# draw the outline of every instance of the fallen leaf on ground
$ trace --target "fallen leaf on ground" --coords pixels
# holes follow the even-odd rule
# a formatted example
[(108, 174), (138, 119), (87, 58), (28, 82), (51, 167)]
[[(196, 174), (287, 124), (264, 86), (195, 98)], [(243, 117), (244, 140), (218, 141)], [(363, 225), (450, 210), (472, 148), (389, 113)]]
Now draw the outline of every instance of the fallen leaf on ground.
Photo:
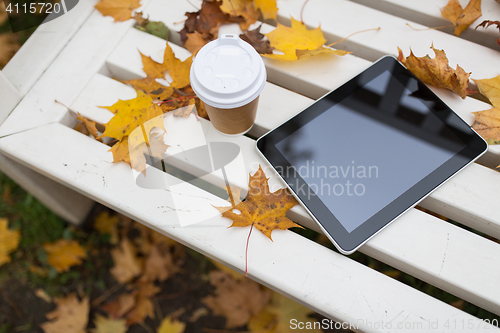
[(136, 250), (132, 243), (125, 237), (120, 243), (119, 247), (115, 248), (111, 250), (111, 255), (114, 262), (114, 266), (110, 270), (110, 272), (116, 280), (120, 283), (125, 283), (130, 281), (142, 273), (142, 268), (141, 261), (136, 255)]
[(255, 0), (255, 4), (257, 8), (259, 8), (262, 14), (264, 19), (272, 19), (276, 20), (277, 18), (277, 13), (278, 9), (277, 7), (276, 0)]
[(157, 333), (180, 333), (184, 332), (186, 325), (185, 323), (176, 320), (172, 320), (172, 318), (170, 317), (165, 317), (161, 322), (157, 330)]
[(181, 271), (180, 267), (176, 265), (170, 252), (166, 251), (161, 251), (159, 245), (152, 245), (149, 253), (145, 261), (145, 265), (144, 272), (141, 277), (142, 281), (157, 281), (161, 282), (169, 278), (175, 274)]
[(118, 230), (117, 227), (121, 219), (115, 214), (111, 214), (107, 211), (102, 211), (96, 218), (94, 222), (94, 228), (101, 234), (105, 234), (110, 235), (110, 244), (117, 244), (119, 240)]
[(154, 305), (151, 299), (157, 293), (162, 290), (150, 282), (137, 282), (138, 289), (136, 292), (136, 304), (134, 308), (127, 314), (126, 319), (126, 323), (129, 325), (144, 323), (145, 319), (148, 317), (152, 319), (155, 319)]
[(488, 110), (483, 111), (473, 112), (475, 116), (475, 121), (472, 126), (473, 129), (491, 145), (496, 144), (500, 144), (500, 108), (493, 108)]
[(97, 314), (93, 323), (96, 327), (90, 331), (93, 333), (125, 333), (128, 328), (125, 323), (125, 320), (107, 318), (98, 314)]
[(106, 303), (102, 306), (102, 310), (106, 312), (110, 317), (115, 318), (119, 318), (123, 316), (135, 307), (136, 303), (136, 295), (132, 293), (122, 293), (114, 300)]
[(65, 298), (55, 298), (54, 303), (58, 306), (54, 311), (50, 312), (45, 315), (50, 322), (42, 323), (41, 327), (45, 333), (85, 333), (88, 321), (89, 309), (89, 298), (84, 298), (80, 302), (75, 294), (71, 294)]
[(35, 291), (35, 295), (40, 298), (47, 302), (47, 303), (51, 303), (52, 302), (52, 298), (48, 295), (44, 289), (40, 288), (39, 288)]
[(16, 250), (18, 248), (21, 236), (20, 231), (16, 230), (8, 229), (8, 220), (5, 218), (0, 218), (0, 266), (11, 261), (9, 254)]
[(458, 0), (450, 0), (446, 6), (441, 10), (442, 15), (446, 18), (452, 22), (455, 27), (454, 35), (459, 36), (463, 32), (478, 18), (482, 15), (481, 10), (481, 0), (471, 0), (465, 8), (462, 7)]
[[(319, 49), (323, 52), (327, 52), (332, 54), (343, 55), (349, 53), (342, 50), (336, 50), (332, 49), (324, 50), (323, 46), (326, 41), (320, 27), (312, 30), (308, 30), (305, 24), (291, 17), (291, 28), (278, 23), (277, 28), (265, 35), (270, 42), (270, 45), (285, 54), (263, 54), (266, 57), (283, 61), (293, 61), (298, 59), (297, 50), (312, 51)], [(304, 52), (300, 54), (303, 56)]]
[(7, 33), (0, 33), (0, 71), (6, 65), (19, 49), (21, 46), (18, 40), (17, 34)]
[(259, 32), (262, 26), (261, 24), (260, 26), (253, 30), (248, 30), (239, 36), (241, 39), (247, 42), (254, 47), (256, 51), (260, 54), (272, 54), (274, 49), (270, 44), (269, 40), (264, 40), (265, 35)]
[(290, 323), (293, 318), (299, 322), (306, 323), (311, 323), (310, 327), (304, 326), (307, 328), (307, 332), (318, 333), (324, 332), (320, 329), (314, 327), (314, 319), (307, 316), (314, 312), (306, 307), (276, 292), (272, 293), (271, 301), (266, 305), (264, 309), (250, 319), (248, 326), (249, 332), (270, 333), (285, 333), (290, 331)]
[[(258, 171), (252, 176), (250, 176), (249, 185), (249, 193), (246, 200), (236, 205), (234, 209), (230, 209), (223, 212), (221, 216), (229, 218), (233, 221), (231, 227), (245, 227), (253, 225), (267, 236), (272, 241), (271, 232), (276, 229), (285, 230), (292, 227), (302, 227), (288, 219), (285, 215), (288, 210), (297, 204), (296, 199), (291, 195), (287, 189), (281, 189), (271, 193), (269, 187), (268, 180), (260, 165)], [(239, 214), (235, 213), (235, 209), (239, 211)]]
[(476, 83), (481, 94), (488, 98), (492, 105), (496, 107), (496, 108), (500, 108), (500, 75), (494, 78), (486, 79), (482, 79), (480, 80), (476, 79), (472, 80)]
[(47, 259), (49, 264), (56, 269), (57, 272), (63, 272), (69, 270), (73, 266), (82, 264), (83, 259), (87, 258), (86, 251), (80, 245), (76, 240), (72, 240), (61, 239), (53, 243), (45, 243), (43, 247), (47, 253), (48, 259)]
[(195, 32), (186, 34), (187, 39), (185, 43), (184, 42), (184, 47), (192, 53), (195, 54), (206, 44), (207, 44), (207, 41), (199, 32), (195, 31)]
[(221, 315), (226, 317), (226, 328), (230, 329), (241, 326), (246, 325), (252, 316), (260, 312), (269, 301), (271, 293), (269, 289), (264, 289), (257, 283), (250, 279), (246, 279), (235, 281), (229, 274), (219, 271), (210, 271), (210, 282), (215, 288), (215, 296), (207, 296), (201, 300), (212, 310), (215, 315)]
[(94, 6), (95, 8), (101, 12), (103, 16), (111, 16), (117, 21), (125, 21), (132, 18), (132, 11), (140, 6), (140, 0), (102, 0)]
[[(488, 28), (489, 26), (496, 25), (500, 32), (500, 21), (494, 21), (486, 20), (481, 23), (474, 29), (476, 29), (479, 27)], [(500, 38), (499, 38), (495, 40), (500, 47)]]
[(436, 57), (432, 59), (427, 55), (423, 57), (416, 57), (410, 48), (410, 55), (405, 58), (402, 51), (398, 48), (398, 60), (412, 72), (416, 76), (425, 83), (451, 90), (464, 99), (466, 99), (470, 73), (466, 73), (458, 64), (456, 70), (450, 67), (448, 60), (444, 51), (436, 49), (431, 45), (431, 49), (435, 52)]

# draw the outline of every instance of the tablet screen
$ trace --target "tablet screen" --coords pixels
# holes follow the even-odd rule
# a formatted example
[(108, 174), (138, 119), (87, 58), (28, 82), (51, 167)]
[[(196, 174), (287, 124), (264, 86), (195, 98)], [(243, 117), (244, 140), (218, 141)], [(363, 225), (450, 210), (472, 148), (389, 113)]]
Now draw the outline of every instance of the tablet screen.
[[(395, 79), (389, 71), (385, 71), (340, 102), (334, 105), (276, 144), (277, 148), (294, 168), (287, 171), (297, 172), (310, 188), (310, 193), (302, 194), (318, 196), (349, 233), (405, 192), (465, 147), (465, 143), (452, 133), (446, 130), (446, 125), (438, 119), (420, 99), (412, 96), (412, 91)], [(389, 125), (388, 118), (401, 122), (404, 127)], [(336, 141), (330, 141), (325, 137), (325, 133), (335, 133)], [(407, 127), (414, 127), (414, 131), (402, 131)], [(416, 84), (415, 80), (408, 84)], [(299, 188), (298, 182), (294, 188)]]

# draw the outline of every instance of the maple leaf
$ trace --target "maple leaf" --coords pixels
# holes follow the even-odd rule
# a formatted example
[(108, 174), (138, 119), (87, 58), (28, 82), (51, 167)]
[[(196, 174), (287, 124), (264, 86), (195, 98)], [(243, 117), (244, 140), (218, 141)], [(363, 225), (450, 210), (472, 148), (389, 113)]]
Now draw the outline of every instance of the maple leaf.
[(180, 271), (180, 267), (174, 263), (173, 257), (169, 252), (165, 251), (160, 251), (159, 245), (152, 245), (150, 249), (149, 253), (145, 261), (144, 271), (140, 279), (142, 281), (157, 281), (161, 282), (169, 278)]
[(107, 211), (102, 211), (96, 218), (94, 222), (94, 229), (98, 231), (101, 234), (106, 234), (111, 236), (110, 243), (113, 244), (118, 244), (119, 238), (117, 226), (121, 219), (116, 215), (112, 215)]
[[(500, 32), (500, 21), (496, 21), (486, 20), (481, 23), (474, 29), (476, 29), (479, 27), (488, 28), (489, 26), (496, 25)], [(500, 38), (499, 38), (497, 39), (496, 40), (498, 45), (500, 46)]]
[(85, 298), (79, 301), (75, 294), (71, 294), (65, 298), (55, 298), (54, 302), (57, 306), (56, 310), (46, 314), (46, 318), (51, 321), (41, 324), (41, 327), (45, 333), (85, 333), (87, 325), (89, 312), (89, 298)]
[(119, 318), (123, 316), (135, 307), (136, 303), (136, 295), (132, 293), (122, 293), (114, 300), (106, 303), (101, 307), (103, 311), (105, 311), (110, 317), (115, 318)]
[(255, 6), (260, 9), (264, 19), (272, 19), (276, 20), (277, 18), (277, 13), (278, 9), (277, 7), (276, 0), (255, 0)]
[(157, 330), (157, 333), (180, 333), (184, 332), (186, 325), (186, 324), (177, 320), (174, 320), (169, 316), (162, 320)]
[(248, 30), (239, 36), (241, 39), (252, 45), (259, 54), (272, 54), (274, 49), (274, 48), (270, 46), (270, 42), (268, 40), (264, 40), (265, 35), (259, 32), (262, 26), (261, 24), (260, 26), (253, 30)]
[[(163, 121), (161, 117), (163, 113), (162, 109), (156, 104), (153, 102), (152, 98), (138, 89), (136, 98), (128, 101), (121, 101), (121, 100), (111, 107), (103, 107), (109, 109), (116, 109), (117, 111), (115, 115), (105, 126), (105, 131), (97, 138), (108, 137), (114, 138), (120, 141), (131, 133), (134, 129), (144, 127), (145, 132), (149, 133), (154, 126), (164, 130)], [(149, 120), (156, 119), (152, 122)], [(119, 103), (119, 107), (115, 105)]]
[(95, 328), (89, 332), (96, 333), (125, 333), (128, 329), (124, 319), (122, 320), (107, 318), (98, 314), (97, 314), (94, 321)]
[(61, 239), (53, 243), (45, 243), (43, 247), (47, 253), (48, 258), (48, 262), (51, 266), (55, 268), (57, 272), (63, 272), (69, 270), (71, 266), (80, 265), (87, 256), (86, 252), (80, 245), (77, 241), (73, 240)]
[(490, 144), (500, 144), (500, 75), (491, 79), (473, 80), (477, 85), (480, 92), (486, 97), (487, 97), (494, 107), (494, 108), (485, 111), (473, 112), (475, 116), (475, 121), (472, 127), (475, 130)]
[(142, 264), (140, 259), (136, 255), (136, 250), (132, 243), (125, 237), (120, 243), (119, 248), (115, 248), (111, 250), (111, 255), (113, 259), (115, 265), (111, 268), (110, 272), (116, 280), (120, 283), (124, 283), (128, 282), (137, 276), (141, 274), (142, 270)]
[(187, 33), (186, 35), (187, 39), (185, 43), (184, 42), (184, 47), (192, 53), (195, 54), (206, 44), (209, 42), (203, 37), (203, 35), (196, 31), (192, 32), (194, 33)]
[(145, 172), (146, 168), (146, 155), (147, 155), (154, 159), (160, 160), (163, 158), (162, 154), (170, 147), (164, 143), (164, 132), (155, 133), (155, 128), (151, 129), (149, 136), (145, 137), (140, 127), (131, 133), (138, 132), (137, 136), (133, 135), (129, 135), (129, 145), (130, 163), (132, 168), (140, 172)]
[(157, 287), (151, 282), (146, 282), (140, 281), (135, 285), (139, 289), (135, 292), (136, 296), (136, 304), (134, 308), (127, 314), (126, 319), (126, 323), (129, 325), (143, 323), (147, 317), (155, 319), (154, 307), (152, 302), (151, 297), (158, 293), (161, 289)]
[[(305, 24), (291, 17), (291, 28), (278, 23), (277, 28), (265, 35), (270, 42), (270, 45), (276, 49), (283, 52), (285, 54), (263, 54), (266, 57), (283, 61), (293, 61), (298, 59), (297, 52), (298, 50), (311, 51), (321, 49), (321, 51), (315, 51), (318, 53), (324, 53), (326, 52), (338, 55), (343, 55), (349, 53), (342, 50), (336, 50), (332, 49), (324, 50), (323, 46), (326, 41), (321, 31), (320, 27), (312, 30), (308, 30)], [(301, 53), (302, 57), (305, 53)]]
[(456, 70), (450, 67), (445, 53), (443, 50), (439, 50), (431, 46), (436, 56), (432, 59), (427, 55), (423, 57), (416, 57), (410, 48), (410, 55), (405, 59), (402, 51), (398, 48), (398, 60), (417, 77), (424, 82), (436, 86), (451, 90), (464, 99), (466, 99), (470, 73), (466, 73), (458, 64)]
[[(233, 222), (230, 227), (244, 227), (253, 225), (267, 236), (272, 241), (271, 232), (276, 229), (285, 230), (292, 227), (302, 227), (288, 219), (285, 215), (288, 210), (297, 204), (296, 199), (291, 195), (287, 189), (281, 189), (271, 193), (269, 189), (268, 180), (260, 165), (258, 170), (255, 174), (250, 176), (249, 185), (249, 194), (245, 201), (241, 202), (233, 208), (222, 213), (223, 217), (230, 218)], [(241, 213), (237, 214), (233, 210), (237, 210)]]
[(221, 23), (235, 22), (234, 21), (229, 14), (223, 12), (220, 7), (222, 3), (218, 1), (203, 1), (201, 8), (198, 12), (186, 12), (187, 19), (185, 22), (184, 28), (179, 32), (181, 36), (181, 40), (184, 44), (187, 40), (187, 34), (190, 33), (199, 32), (208, 41), (212, 41), (218, 37), (218, 30)]
[[(290, 321), (293, 319), (304, 323), (311, 322), (311, 318), (307, 315), (314, 313), (310, 309), (276, 292), (273, 292), (270, 301), (263, 310), (251, 318), (248, 324), (248, 328), (250, 332), (268, 333), (284, 333), (290, 331)], [(307, 332), (318, 333), (324, 332), (315, 326), (307, 328)]]
[(481, 10), (481, 0), (470, 0), (470, 1), (464, 10), (458, 0), (450, 0), (446, 6), (441, 10), (442, 15), (449, 20), (455, 25), (454, 35), (459, 36), (463, 32), (478, 18), (482, 15)]
[(95, 8), (101, 12), (105, 16), (111, 16), (117, 21), (126, 21), (132, 17), (132, 11), (140, 6), (140, 0), (102, 0), (94, 6)]
[(232, 278), (229, 274), (219, 271), (210, 271), (210, 283), (216, 288), (214, 296), (208, 296), (202, 299), (202, 302), (206, 304), (212, 310), (215, 315), (221, 315), (226, 317), (226, 329), (234, 328), (247, 324), (252, 316), (260, 312), (269, 301), (271, 293), (269, 289), (264, 289), (255, 281), (248, 279), (244, 279), (237, 281)]
[(21, 236), (19, 230), (14, 230), (8, 229), (8, 220), (4, 218), (0, 218), (0, 266), (4, 265), (3, 264), (11, 262), (11, 257), (8, 255), (18, 248)]
[(252, 0), (222, 0), (222, 4), (220, 7), (221, 11), (235, 17), (241, 16), (243, 19), (239, 23), (241, 30), (247, 30), (249, 26), (256, 22), (260, 15), (254, 4)]

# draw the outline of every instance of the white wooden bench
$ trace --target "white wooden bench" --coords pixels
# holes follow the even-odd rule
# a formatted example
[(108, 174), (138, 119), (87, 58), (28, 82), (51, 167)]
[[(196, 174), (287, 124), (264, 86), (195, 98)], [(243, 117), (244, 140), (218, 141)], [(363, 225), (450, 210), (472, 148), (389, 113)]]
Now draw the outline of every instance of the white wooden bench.
[[(133, 173), (127, 165), (114, 164), (108, 147), (73, 130), (75, 119), (64, 106), (54, 103), (56, 99), (83, 115), (101, 122), (107, 122), (112, 115), (98, 106), (136, 97), (133, 89), (111, 78), (127, 79), (144, 77), (138, 50), (161, 62), (165, 41), (134, 29), (132, 21), (117, 23), (92, 9), (97, 0), (86, 0), (70, 12), (78, 15), (78, 26), (56, 45), (44, 70), (30, 76), (22, 66), (35, 62), (34, 58), (13, 59), (2, 73), (10, 83), (16, 106), (0, 127), (0, 151), (12, 164), (22, 166), (19, 177), (32, 170), (78, 193), (112, 208), (238, 271), (244, 270), (246, 240), (249, 228), (226, 228), (231, 222), (214, 213), (211, 203), (223, 205), (225, 201), (200, 188), (187, 185), (180, 195), (137, 187)], [(472, 33), (473, 24), (466, 33), (469, 40), (434, 30), (417, 31), (407, 26), (420, 29), (441, 21), (439, 10), (448, 1), (387, 1), (310, 0), (303, 12), (304, 22), (312, 28), (320, 25), (329, 44), (360, 30), (380, 27), (380, 30), (356, 35), (336, 46), (354, 52), (344, 57), (326, 56), (313, 57), (292, 63), (283, 63), (267, 59), (268, 82), (261, 97), (256, 124), (249, 135), (259, 136), (301, 110), (327, 91), (338, 86), (385, 54), (396, 54), (398, 45), (407, 55), (410, 47), (418, 57), (430, 53), (430, 45), (446, 50), (452, 68), (458, 63), (475, 78), (490, 78), (500, 74), (500, 52), (494, 46), (495, 35), (488, 32)], [(290, 231), (274, 231), (272, 242), (256, 231), (251, 235), (248, 262), (249, 277), (337, 321), (355, 323), (361, 332), (429, 331), (472, 332), (498, 329), (470, 315)], [(413, 208), (362, 247), (360, 251), (500, 316), (500, 244)], [(500, 147), (492, 147), (480, 161), (466, 168), (422, 202), (421, 206), (495, 238), (500, 238), (500, 218), (497, 192), (500, 187), (500, 173), (492, 169), (500, 164)], [(196, 9), (186, 0), (143, 0), (143, 11), (153, 20), (163, 21), (171, 30), (170, 44), (178, 57), (184, 59), (190, 53), (181, 47), (178, 32), (185, 13)], [(221, 135), (206, 121), (201, 120), (207, 142), (226, 141), (240, 146), (246, 176), (265, 163), (255, 150), (255, 141), (247, 136), (233, 138)], [(474, 121), (471, 112), (489, 108), (488, 104), (472, 98), (461, 99), (447, 90), (431, 88), (470, 124)], [(278, 21), (286, 24), (291, 16), (299, 19), (303, 0), (279, 1)], [(304, 209), (296, 205), (289, 213), (290, 218), (312, 229), (319, 230)], [(175, 130), (167, 127), (167, 139), (187, 149), (201, 143), (193, 139), (174, 137)], [(180, 213), (184, 216), (211, 216), (206, 221), (182, 228), (175, 221)], [(485, 1), (488, 15), (478, 19), (500, 19), (500, 7)], [(177, 212), (173, 209), (182, 195), (189, 196), (187, 207), (193, 212)], [(19, 51), (27, 55), (43, 47), (33, 42)], [(69, 212), (71, 201), (53, 197), (45, 201), (55, 205), (62, 200)], [(208, 181), (219, 184), (222, 180), (222, 174), (214, 174)], [(269, 183), (275, 187), (285, 186), (273, 176)], [(83, 215), (87, 206), (78, 206), (78, 199), (75, 204)], [(28, 184), (34, 189), (44, 189), (44, 185)], [(273, 27), (263, 24), (262, 32), (270, 31)], [(43, 35), (36, 32), (32, 41)], [(1, 164), (3, 171), (10, 164)], [(54, 195), (48, 191), (40, 196)], [(201, 2), (190, 0), (196, 6)]]

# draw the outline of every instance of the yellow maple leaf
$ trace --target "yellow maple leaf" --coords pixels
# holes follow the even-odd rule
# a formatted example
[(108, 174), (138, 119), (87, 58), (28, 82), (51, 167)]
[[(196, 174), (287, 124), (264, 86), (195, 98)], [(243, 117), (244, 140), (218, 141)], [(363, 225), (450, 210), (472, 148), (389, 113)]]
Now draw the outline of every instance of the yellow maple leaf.
[(466, 99), (470, 73), (466, 73), (461, 67), (457, 65), (457, 69), (455, 70), (449, 66), (448, 60), (444, 51), (436, 49), (431, 45), (431, 49), (434, 51), (436, 56), (432, 59), (427, 55), (423, 57), (416, 57), (410, 49), (410, 55), (405, 58), (402, 51), (398, 48), (398, 60), (417, 77), (424, 82), (436, 86), (451, 90), (464, 99)]
[(221, 11), (235, 17), (239, 16), (243, 17), (243, 21), (240, 20), (239, 24), (242, 30), (247, 30), (249, 27), (251, 25), (257, 21), (260, 15), (252, 0), (222, 0), (222, 4), (220, 6)]
[(454, 35), (459, 36), (463, 32), (478, 18), (482, 15), (481, 10), (481, 0), (471, 0), (465, 8), (462, 7), (458, 0), (450, 0), (446, 6), (441, 10), (442, 15), (449, 20), (455, 25)]
[(95, 8), (101, 12), (105, 16), (111, 16), (117, 21), (126, 21), (132, 17), (132, 11), (140, 6), (140, 0), (102, 0), (96, 4)]
[[(322, 53), (331, 53), (339, 55), (347, 54), (348, 52), (340, 50), (335, 50), (322, 47), (326, 41), (320, 27), (312, 30), (308, 30), (305, 24), (291, 17), (291, 28), (278, 23), (277, 28), (265, 35), (270, 42), (271, 46), (285, 54), (262, 54), (266, 57), (283, 61), (293, 61), (299, 58), (296, 52), (301, 51), (300, 55), (303, 56), (307, 53), (310, 55)], [(307, 51), (315, 51), (313, 52), (305, 52)]]
[(475, 121), (472, 126), (473, 129), (490, 144), (500, 144), (500, 108), (493, 108), (491, 109), (482, 111), (474, 112), (473, 113), (475, 116)]
[(59, 272), (67, 271), (73, 266), (78, 265), (82, 263), (83, 259), (86, 259), (87, 255), (84, 249), (80, 245), (76, 240), (72, 240), (61, 239), (53, 243), (45, 243), (43, 247), (47, 253), (48, 257), (48, 263), (53, 267)]
[(93, 333), (125, 333), (128, 328), (124, 319), (117, 319), (107, 318), (98, 314), (97, 314), (94, 321), (95, 328), (90, 331)]
[(255, 4), (257, 8), (259, 8), (265, 20), (266, 19), (272, 19), (276, 20), (277, 18), (277, 13), (278, 9), (277, 7), (276, 0), (255, 0)]
[(104, 107), (104, 108), (117, 110), (114, 117), (105, 125), (105, 130), (98, 138), (107, 137), (115, 138), (120, 141), (134, 130), (142, 125), (147, 133), (149, 133), (153, 127), (158, 127), (164, 130), (163, 121), (162, 117), (163, 113), (162, 109), (156, 104), (154, 103), (153, 99), (142, 91), (138, 90), (137, 93), (137, 97), (128, 101), (118, 101), (119, 106)]
[(119, 247), (111, 250), (111, 255), (114, 262), (114, 266), (110, 270), (110, 272), (117, 281), (121, 283), (125, 283), (130, 281), (135, 277), (141, 274), (142, 270), (142, 264), (141, 260), (137, 257), (135, 248), (129, 240), (125, 238), (120, 243)]
[(110, 243), (113, 244), (118, 244), (119, 238), (117, 226), (121, 219), (115, 214), (111, 214), (107, 211), (102, 211), (96, 218), (94, 222), (94, 228), (101, 234), (107, 234), (111, 236)]
[(341, 56), (352, 53), (344, 50), (339, 50), (324, 46), (319, 47), (319, 48), (311, 50), (298, 50), (297, 49), (296, 54), (299, 60), (305, 58), (322, 54), (332, 54)]
[(88, 321), (89, 309), (89, 298), (84, 298), (80, 302), (75, 294), (71, 294), (65, 298), (55, 298), (54, 303), (58, 306), (55, 310), (46, 314), (46, 318), (51, 321), (40, 325), (45, 333), (86, 333), (86, 329)]
[(473, 80), (477, 85), (479, 90), (483, 95), (489, 99), (489, 100), (495, 107), (500, 108), (500, 74), (496, 77), (488, 79)]
[[(238, 204), (232, 209), (227, 210), (222, 213), (223, 217), (230, 218), (233, 222), (230, 227), (244, 227), (252, 225), (265, 234), (271, 240), (271, 232), (276, 229), (285, 230), (292, 227), (302, 227), (288, 219), (285, 215), (288, 210), (297, 204), (296, 199), (285, 189), (281, 189), (275, 192), (271, 193), (269, 187), (268, 180), (260, 165), (258, 170), (255, 174), (250, 176), (249, 185), (249, 194), (245, 201)], [(237, 209), (238, 213), (234, 212)]]
[(15, 250), (16, 250), (19, 245), (21, 235), (19, 230), (14, 230), (8, 229), (8, 220), (4, 218), (0, 218), (0, 266), (11, 261), (9, 254)]
[(177, 320), (173, 320), (170, 316), (168, 316), (161, 321), (160, 325), (157, 330), (157, 333), (180, 333), (184, 332), (186, 325), (186, 324)]

